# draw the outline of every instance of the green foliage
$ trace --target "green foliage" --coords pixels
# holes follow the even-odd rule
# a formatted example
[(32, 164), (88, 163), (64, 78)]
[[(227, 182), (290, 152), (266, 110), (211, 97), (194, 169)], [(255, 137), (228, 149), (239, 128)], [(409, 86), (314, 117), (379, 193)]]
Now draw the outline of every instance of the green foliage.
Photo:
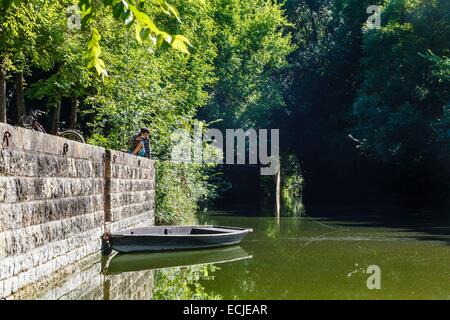
[[(74, 97), (80, 100), (82, 113), (91, 134), (89, 143), (116, 149), (125, 149), (131, 136), (142, 126), (150, 127), (153, 156), (160, 159), (157, 165), (159, 185), (157, 193), (157, 217), (160, 222), (169, 223), (185, 221), (197, 210), (199, 201), (204, 201), (215, 193), (215, 188), (210, 185), (206, 174), (207, 166), (170, 164), (171, 132), (179, 128), (190, 128), (198, 109), (207, 103), (216, 80), (214, 61), (218, 52), (214, 37), (220, 30), (214, 19), (216, 7), (214, 3), (194, 0), (175, 1), (173, 6), (164, 1), (154, 1), (140, 2), (139, 7), (124, 1), (80, 1), (82, 22), (86, 28), (68, 28), (66, 8), (73, 3), (63, 1), (27, 0), (11, 3), (6, 16), (1, 18), (1, 54), (2, 67), (8, 72), (17, 70), (42, 75), (41, 71), (48, 72), (49, 76), (42, 77), (26, 87), (26, 95), (42, 107), (41, 103), (50, 105), (64, 97)], [(91, 74), (85, 66), (96, 68), (97, 72), (106, 75), (105, 66), (108, 65), (108, 76), (102, 81)], [(175, 54), (170, 48), (175, 48), (186, 53), (187, 47), (192, 45), (189, 55)], [(149, 17), (154, 17), (167, 32), (160, 31)], [(180, 176), (184, 184), (180, 187)], [(89, 49), (86, 55), (86, 43)]]
[[(292, 85), (289, 92), (288, 111), (278, 116), (277, 126), (292, 130), (293, 134), (284, 135), (285, 148), (296, 153), (300, 159), (305, 180), (304, 191), (305, 200), (316, 203), (347, 201), (364, 201), (364, 197), (371, 197), (374, 189), (388, 185), (397, 191), (401, 189), (408, 194), (414, 187), (412, 181), (420, 181), (424, 190), (426, 184), (436, 189), (444, 190), (450, 168), (448, 164), (447, 107), (449, 103), (449, 67), (448, 63), (450, 30), (449, 20), (450, 2), (443, 0), (430, 1), (422, 0), (388, 0), (375, 2), (356, 0), (292, 0), (286, 2), (286, 8), (292, 27), (293, 41), (299, 48), (291, 55), (292, 71)], [(382, 5), (381, 20), (381, 29), (370, 29), (366, 28), (367, 6)]]
[(88, 63), (87, 68), (95, 68), (99, 75), (107, 75), (104, 61), (100, 58), (101, 52), (100, 41), (101, 37), (97, 29), (93, 27), (91, 30), (91, 35), (89, 39), (88, 46), (87, 57), (89, 62)]
[(353, 176), (355, 151), (352, 142), (348, 137), (352, 124), (350, 115), (358, 86), (361, 80), (359, 60), (362, 56), (362, 31), (367, 19), (366, 8), (374, 2), (366, 0), (322, 0), (318, 1), (300, 0), (286, 1), (286, 11), (292, 26), (293, 41), (298, 47), (290, 56), (291, 67), (287, 76), (291, 83), (287, 96), (287, 108), (278, 114), (274, 126), (281, 128), (284, 153), (294, 153), (301, 162), (302, 175), (305, 180), (304, 186), (305, 200), (321, 202), (334, 201), (334, 197), (338, 197), (341, 190), (345, 192), (341, 181), (350, 181), (347, 176)]
[[(153, 156), (158, 159), (157, 170), (156, 216), (159, 223), (171, 223), (188, 221), (199, 204), (216, 195), (217, 189), (214, 185), (221, 179), (206, 166), (168, 163), (172, 146), (169, 135), (176, 129), (184, 128), (191, 130), (194, 117), (203, 106), (215, 104), (215, 96), (226, 89), (223, 84), (230, 89), (234, 87), (233, 77), (242, 77), (237, 88), (230, 92), (230, 97), (240, 90), (246, 90), (246, 81), (252, 77), (253, 89), (247, 94), (265, 96), (258, 100), (258, 110), (248, 111), (255, 120), (259, 111), (269, 113), (265, 108), (276, 107), (278, 102), (273, 100), (274, 95), (281, 99), (282, 92), (276, 84), (272, 92), (267, 91), (272, 85), (271, 76), (286, 65), (285, 57), (289, 51), (289, 38), (283, 36), (281, 29), (284, 22), (279, 6), (272, 6), (263, 1), (258, 3), (264, 10), (256, 14), (245, 1), (241, 4), (246, 12), (228, 10), (227, 15), (243, 22), (228, 26), (221, 13), (226, 2), (221, 0), (206, 2), (191, 0), (181, 0), (174, 3), (183, 19), (183, 25), (161, 16), (161, 20), (171, 33), (182, 33), (192, 40), (191, 55), (175, 55), (164, 46), (155, 52), (152, 44), (137, 44), (131, 36), (132, 30), (118, 26), (107, 15), (101, 26), (105, 60), (109, 66), (109, 77), (97, 88), (96, 93), (88, 96), (84, 103), (90, 106), (85, 113), (94, 118), (90, 125), (94, 134), (89, 142), (117, 149), (126, 148), (128, 139), (142, 126), (150, 127)], [(246, 69), (240, 70), (241, 64), (233, 66), (233, 70), (227, 71), (227, 78), (223, 79), (223, 73), (229, 64), (228, 56), (218, 54), (220, 50), (228, 51), (246, 61)], [(239, 33), (235, 43), (228, 49), (224, 49), (235, 33)], [(234, 107), (243, 109), (251, 107), (236, 100)], [(255, 19), (264, 17), (268, 21), (257, 23)], [(224, 38), (222, 34), (225, 29), (229, 38)], [(217, 109), (226, 107), (217, 104)]]
[(448, 40), (450, 36), (450, 28), (448, 22), (448, 14), (450, 7), (449, 1), (418, 1), (396, 0), (386, 2), (383, 14), (384, 24), (381, 29), (368, 31), (364, 38), (364, 51), (366, 56), (363, 60), (364, 82), (360, 90), (360, 94), (354, 105), (354, 113), (356, 117), (355, 135), (361, 139), (360, 149), (387, 162), (398, 161), (405, 165), (405, 160), (416, 163), (430, 157), (435, 139), (432, 124), (443, 115), (442, 107), (449, 102), (448, 86), (449, 66), (446, 58), (440, 58), (439, 55), (449, 55)]
[(437, 135), (437, 146), (441, 152), (442, 156), (447, 158), (446, 161), (450, 158), (450, 104), (443, 107), (443, 112), (442, 116), (433, 123), (433, 128)]
[(287, 55), (293, 51), (289, 34), (286, 34), (285, 29), (288, 23), (283, 13), (281, 6), (270, 1), (260, 0), (249, 1), (243, 0), (216, 0), (215, 19), (219, 31), (215, 36), (214, 40), (218, 48), (218, 55), (215, 61), (215, 73), (218, 79), (212, 99), (206, 109), (202, 111), (202, 116), (209, 121), (224, 119), (220, 125), (224, 128), (233, 128), (266, 127), (271, 111), (284, 105), (283, 94), (285, 89), (281, 74), (287, 66)]
[[(180, 17), (177, 9), (163, 0), (159, 0), (149, 1), (152, 8), (149, 9), (145, 0), (139, 2), (139, 8), (134, 5), (130, 2), (125, 0), (102, 0), (103, 8), (110, 9), (114, 18), (119, 21), (123, 22), (126, 27), (135, 26), (135, 39), (141, 44), (145, 41), (151, 42), (154, 46), (159, 47), (166, 41), (171, 47), (184, 53), (189, 54), (188, 47), (192, 45), (188, 38), (182, 35), (172, 35), (159, 29), (150, 16), (155, 13), (154, 8), (155, 3), (161, 11), (169, 16), (173, 16), (181, 23)], [(99, 13), (103, 11), (100, 3), (93, 0), (80, 0), (79, 4), (82, 17), (81, 21), (82, 25), (91, 27), (91, 35), (87, 46), (88, 68), (95, 68), (98, 74), (105, 76), (107, 75), (105, 63), (100, 57), (101, 53), (101, 48), (100, 44), (101, 36), (97, 29), (94, 25), (99, 16)], [(146, 13), (146, 9), (152, 12), (150, 15)]]
[(37, 50), (36, 46), (39, 16), (39, 12), (36, 7), (37, 3), (33, 1), (24, 1), (14, 6), (10, 1), (8, 4), (8, 11), (1, 17), (0, 24), (0, 59), (6, 71), (26, 71), (29, 62), (36, 60), (37, 54)]
[(297, 158), (294, 154), (290, 154), (281, 160), (281, 174), (282, 192), (291, 197), (296, 198), (300, 198), (302, 193), (303, 185), (304, 181), (302, 176), (301, 167), (299, 162)]
[[(287, 195), (314, 189), (329, 196), (339, 192), (358, 194), (358, 185), (369, 179), (373, 168), (379, 165), (389, 169), (402, 168), (406, 176), (426, 176), (429, 171), (439, 177), (437, 164), (448, 169), (449, 141), (450, 66), (448, 40), (450, 36), (449, 14), (450, 4), (447, 0), (381, 0), (377, 3), (367, 0), (288, 0), (282, 3), (264, 0), (181, 0), (167, 1), (80, 0), (82, 29), (70, 29), (67, 24), (67, 8), (74, 3), (64, 0), (2, 0), (0, 22), (0, 65), (9, 77), (12, 72), (23, 72), (26, 79), (26, 97), (36, 105), (51, 104), (64, 98), (77, 98), (80, 102), (86, 132), (91, 136), (88, 142), (116, 149), (127, 149), (129, 138), (142, 126), (150, 127), (153, 156), (158, 158), (158, 183), (164, 186), (157, 194), (159, 221), (166, 223), (184, 220), (208, 198), (216, 194), (220, 180), (205, 166), (167, 163), (172, 146), (171, 133), (180, 128), (191, 130), (195, 118), (218, 124), (219, 128), (281, 128), (284, 156), (283, 182)], [(368, 30), (365, 26), (368, 15), (365, 10), (372, 4), (383, 5), (381, 30)], [(108, 77), (97, 78), (86, 66)], [(346, 184), (356, 185), (350, 193), (341, 187)]]
[(199, 208), (199, 203), (203, 202), (210, 198), (215, 196), (215, 186), (208, 183), (208, 177), (205, 173), (205, 168), (199, 164), (193, 164), (175, 163), (163, 161), (157, 161), (156, 166), (156, 210), (155, 217), (158, 224), (176, 224), (193, 222), (196, 213)]
[(167, 158), (169, 150), (170, 134), (173, 130), (188, 126), (197, 109), (206, 103), (208, 96), (206, 89), (214, 83), (213, 67), (211, 63), (217, 53), (211, 39), (214, 32), (211, 20), (207, 18), (199, 19), (207, 13), (208, 7), (198, 7), (188, 11), (189, 1), (185, 7), (180, 4), (179, 8), (184, 20), (183, 26), (173, 26), (188, 35), (202, 32), (201, 36), (193, 39), (195, 48), (189, 56), (175, 55), (166, 48), (154, 52), (151, 45), (138, 45), (130, 36), (132, 31), (117, 25), (109, 18), (104, 20), (102, 30), (111, 30), (102, 34), (105, 49), (104, 53), (106, 60), (110, 61), (109, 76), (102, 85), (97, 87), (96, 93), (85, 100), (90, 107), (87, 111), (94, 112), (95, 117), (91, 125), (94, 132), (106, 135), (115, 142), (117, 149), (126, 147), (128, 139), (140, 127), (145, 126), (150, 127), (154, 150), (157, 155)]
[(450, 101), (450, 58), (448, 52), (446, 57), (441, 57), (435, 54), (430, 50), (428, 50), (427, 54), (423, 55), (422, 56), (429, 60), (431, 64), (430, 68), (431, 70), (431, 75), (430, 80), (437, 89), (434, 93), (436, 98), (438, 98), (441, 103), (446, 104)]
[(116, 149), (126, 149), (129, 139), (141, 127), (149, 127), (151, 132), (152, 157), (161, 160), (156, 162), (156, 218), (158, 223), (176, 223), (187, 222), (192, 219), (200, 201), (204, 200), (214, 194), (214, 188), (207, 183), (204, 169), (202, 165), (170, 164), (171, 141), (169, 136), (177, 128), (189, 128), (197, 109), (205, 104), (208, 98), (207, 88), (215, 82), (212, 63), (217, 51), (212, 40), (215, 31), (213, 22), (209, 15), (210, 5), (202, 5), (197, 1), (180, 1), (177, 5), (183, 18), (183, 25), (167, 23), (169, 29), (191, 36), (199, 34), (193, 41), (193, 49), (189, 56), (175, 55), (163, 46), (157, 51), (153, 51), (153, 44), (138, 44), (132, 38), (133, 31), (116, 25), (112, 19), (106, 16), (101, 27), (105, 50), (104, 57), (109, 62), (109, 77), (97, 88), (96, 93), (87, 97), (85, 103), (91, 107), (85, 109), (86, 116), (94, 118), (90, 125), (94, 134), (88, 142)]
[(450, 157), (450, 57), (440, 57), (430, 51), (424, 56), (432, 63), (431, 68), (431, 79), (439, 90), (434, 91), (436, 96), (444, 105), (442, 109), (442, 113), (431, 125), (436, 135), (436, 147), (439, 152), (440, 157), (447, 158), (443, 161), (448, 161)]

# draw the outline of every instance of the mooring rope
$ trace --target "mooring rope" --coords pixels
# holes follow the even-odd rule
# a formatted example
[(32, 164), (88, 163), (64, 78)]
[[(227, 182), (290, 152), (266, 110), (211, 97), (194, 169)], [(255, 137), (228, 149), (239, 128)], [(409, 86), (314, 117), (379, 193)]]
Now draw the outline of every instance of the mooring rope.
[(326, 228), (336, 230), (348, 230), (346, 231), (350, 230), (347, 228), (331, 226), (325, 224), (320, 222), (308, 215), (304, 212), (303, 215), (307, 218), (320, 225)]
[(312, 243), (330, 234), (331, 234), (342, 231), (349, 231), (349, 228), (346, 228), (337, 226), (331, 226), (318, 221), (310, 216), (303, 212), (303, 215), (310, 220), (319, 225), (328, 229), (334, 230), (332, 231), (326, 232), (316, 237), (314, 237), (306, 243), (299, 248), (295, 254), (297, 255), (300, 252)]

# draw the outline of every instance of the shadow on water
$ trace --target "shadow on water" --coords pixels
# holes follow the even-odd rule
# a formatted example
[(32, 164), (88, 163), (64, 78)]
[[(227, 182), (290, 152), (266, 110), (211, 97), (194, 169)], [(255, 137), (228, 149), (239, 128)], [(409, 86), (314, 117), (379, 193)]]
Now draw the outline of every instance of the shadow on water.
[[(401, 233), (405, 239), (411, 238), (421, 241), (439, 241), (450, 245), (450, 209), (435, 208), (429, 209), (388, 206), (353, 207), (337, 207), (317, 206), (305, 208), (301, 202), (301, 199), (283, 198), (280, 217), (285, 218), (287, 217), (309, 219), (318, 223), (322, 223), (325, 227), (330, 226), (332, 230), (333, 227), (350, 228), (355, 227), (364, 228), (370, 228), (391, 229)], [(203, 214), (203, 217), (211, 216), (224, 217), (230, 216), (249, 217), (273, 217), (277, 215), (272, 200), (267, 200), (262, 202), (260, 206), (248, 205), (241, 205), (238, 207), (222, 207)]]
[(375, 228), (395, 230), (399, 238), (410, 239), (412, 238), (421, 241), (439, 241), (450, 246), (450, 212), (442, 209), (430, 209), (426, 210), (419, 208), (391, 207), (379, 208), (374, 207), (367, 209), (356, 208), (338, 209), (315, 208), (308, 216), (318, 221), (329, 222), (339, 227), (348, 228), (356, 227), (361, 228)]

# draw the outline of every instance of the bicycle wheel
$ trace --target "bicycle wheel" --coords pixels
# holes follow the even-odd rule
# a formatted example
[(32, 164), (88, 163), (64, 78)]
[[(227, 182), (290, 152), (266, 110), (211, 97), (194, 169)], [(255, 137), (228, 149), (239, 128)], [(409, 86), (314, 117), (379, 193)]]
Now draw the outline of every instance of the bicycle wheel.
[(65, 130), (60, 133), (60, 136), (64, 138), (82, 143), (85, 143), (85, 141), (82, 135), (76, 131), (72, 130)]

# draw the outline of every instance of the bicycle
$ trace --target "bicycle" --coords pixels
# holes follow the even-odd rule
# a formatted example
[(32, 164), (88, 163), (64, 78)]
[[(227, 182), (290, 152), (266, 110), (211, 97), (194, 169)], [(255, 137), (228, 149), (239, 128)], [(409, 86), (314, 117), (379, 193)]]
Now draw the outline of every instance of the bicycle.
[[(21, 122), (24, 128), (33, 130), (39, 132), (43, 133), (47, 133), (43, 126), (38, 122), (38, 117), (47, 114), (43, 111), (39, 110), (31, 110), (29, 114), (21, 118)], [(81, 133), (75, 130), (70, 129), (60, 130), (59, 125), (64, 124), (64, 122), (58, 122), (58, 125), (56, 135), (67, 139), (82, 143), (85, 143), (85, 140)]]

